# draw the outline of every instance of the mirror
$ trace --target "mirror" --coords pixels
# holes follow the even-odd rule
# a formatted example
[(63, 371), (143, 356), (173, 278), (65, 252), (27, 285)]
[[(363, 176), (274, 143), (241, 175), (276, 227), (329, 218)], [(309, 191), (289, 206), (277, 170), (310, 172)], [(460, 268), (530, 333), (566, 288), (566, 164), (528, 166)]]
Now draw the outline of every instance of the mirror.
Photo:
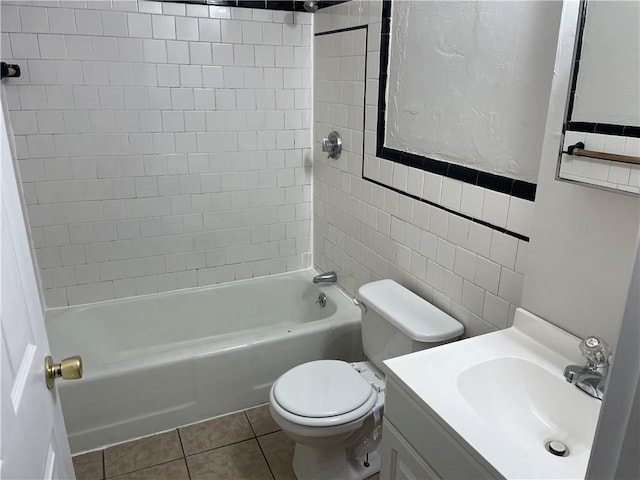
[(567, 109), (562, 146), (558, 161), (557, 178), (582, 184), (636, 195), (640, 194), (640, 57), (637, 52), (640, 41), (640, 2), (616, 1), (582, 1), (574, 59), (572, 84), (567, 103)]
[(527, 1), (523, 2), (497, 2), (395, 1), (391, 3), (391, 27), (387, 76), (386, 118), (382, 152), (384, 158), (395, 160), (393, 152), (424, 157), (523, 182), (536, 183), (553, 71), (562, 2)]

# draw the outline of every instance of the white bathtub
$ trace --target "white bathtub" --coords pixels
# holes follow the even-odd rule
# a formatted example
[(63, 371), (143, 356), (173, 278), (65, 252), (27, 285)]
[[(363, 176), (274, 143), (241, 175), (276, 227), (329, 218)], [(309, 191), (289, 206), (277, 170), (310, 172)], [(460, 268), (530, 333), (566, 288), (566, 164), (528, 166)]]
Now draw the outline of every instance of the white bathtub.
[[(53, 355), (56, 360), (75, 354), (83, 356), (84, 379), (58, 382), (71, 449), (76, 453), (127, 440), (267, 402), (269, 389), (274, 380), (285, 371), (302, 362), (324, 358), (354, 361), (362, 358), (359, 308), (335, 286), (315, 286), (310, 280), (318, 272), (307, 270), (226, 284), (104, 302), (89, 305), (49, 310), (45, 315)], [(321, 292), (327, 295), (326, 307), (321, 307), (316, 301)]]

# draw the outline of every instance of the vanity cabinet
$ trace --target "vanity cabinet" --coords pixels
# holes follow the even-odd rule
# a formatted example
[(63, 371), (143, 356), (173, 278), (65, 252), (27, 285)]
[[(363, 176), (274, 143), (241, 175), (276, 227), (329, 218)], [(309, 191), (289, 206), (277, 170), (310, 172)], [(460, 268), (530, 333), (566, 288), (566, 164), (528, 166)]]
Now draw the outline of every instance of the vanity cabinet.
[(454, 433), (444, 428), (428, 407), (419, 403), (402, 387), (400, 382), (388, 375), (387, 381), (381, 452), (382, 457), (381, 480), (438, 479), (466, 478), (481, 479), (504, 478), (460, 438), (456, 438)]
[(392, 480), (440, 480), (440, 477), (433, 470), (419, 455), (393, 426), (386, 418), (383, 422), (382, 436), (383, 434), (381, 465), (381, 478)]

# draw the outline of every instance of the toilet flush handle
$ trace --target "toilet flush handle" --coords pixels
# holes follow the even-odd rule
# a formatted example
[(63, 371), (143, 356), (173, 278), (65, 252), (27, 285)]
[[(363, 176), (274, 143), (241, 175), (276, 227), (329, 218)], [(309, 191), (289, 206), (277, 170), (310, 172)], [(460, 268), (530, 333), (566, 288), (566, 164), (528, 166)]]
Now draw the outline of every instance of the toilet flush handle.
[(366, 311), (368, 310), (366, 304), (360, 300), (356, 299), (358, 298), (353, 298), (353, 300), (354, 304), (360, 308), (363, 314), (368, 312)]

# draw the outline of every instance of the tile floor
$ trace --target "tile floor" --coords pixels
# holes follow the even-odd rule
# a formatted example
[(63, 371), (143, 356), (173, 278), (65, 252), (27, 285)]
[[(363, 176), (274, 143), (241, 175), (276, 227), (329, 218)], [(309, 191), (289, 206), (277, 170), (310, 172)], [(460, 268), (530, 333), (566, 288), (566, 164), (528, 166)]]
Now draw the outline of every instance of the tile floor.
[[(73, 460), (77, 480), (101, 480), (105, 479), (136, 480), (296, 480), (292, 467), (294, 443), (284, 435), (272, 418), (267, 404), (240, 412), (227, 415), (101, 450), (75, 456)], [(377, 474), (366, 480), (379, 480)]]
[(188, 480), (215, 479), (296, 480), (291, 466), (294, 444), (280, 430), (271, 417), (267, 405), (258, 407), (122, 444), (73, 457), (77, 480), (100, 480), (108, 478), (123, 480)]

